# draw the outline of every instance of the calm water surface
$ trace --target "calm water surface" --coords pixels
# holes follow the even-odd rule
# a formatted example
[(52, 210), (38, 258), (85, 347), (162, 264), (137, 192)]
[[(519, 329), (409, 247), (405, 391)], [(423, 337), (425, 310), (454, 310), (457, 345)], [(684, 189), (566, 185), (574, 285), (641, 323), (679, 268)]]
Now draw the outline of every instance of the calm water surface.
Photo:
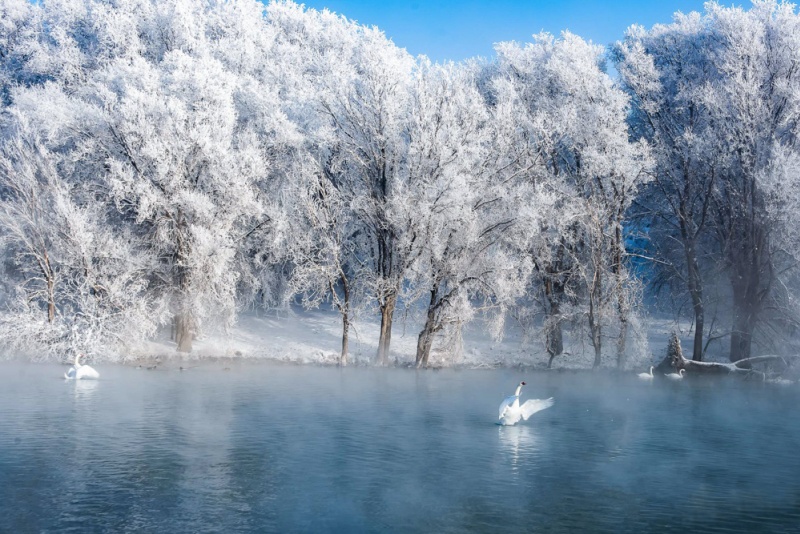
[[(344, 369), (243, 364), (226, 371), (212, 364), (183, 372), (99, 365), (100, 381), (67, 382), (61, 379), (65, 366), (3, 363), (0, 391), (0, 532), (677, 532), (800, 532), (800, 386), (783, 387), (715, 380), (644, 383), (631, 376), (505, 371), (427, 371), (352, 368)], [(522, 398), (555, 396), (556, 405), (515, 428), (495, 426), (498, 404), (524, 378), (528, 383)]]

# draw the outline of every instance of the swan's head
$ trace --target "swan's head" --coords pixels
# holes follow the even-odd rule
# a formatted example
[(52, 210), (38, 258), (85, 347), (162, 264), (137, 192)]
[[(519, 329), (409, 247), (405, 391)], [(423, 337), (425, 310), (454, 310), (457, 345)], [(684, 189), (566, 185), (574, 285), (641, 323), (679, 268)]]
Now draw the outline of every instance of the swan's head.
[(520, 386), (525, 386), (526, 384), (526, 382), (522, 381), (521, 383), (520, 381)]
[(681, 368), (679, 371), (680, 376), (684, 376), (685, 370), (684, 368)]

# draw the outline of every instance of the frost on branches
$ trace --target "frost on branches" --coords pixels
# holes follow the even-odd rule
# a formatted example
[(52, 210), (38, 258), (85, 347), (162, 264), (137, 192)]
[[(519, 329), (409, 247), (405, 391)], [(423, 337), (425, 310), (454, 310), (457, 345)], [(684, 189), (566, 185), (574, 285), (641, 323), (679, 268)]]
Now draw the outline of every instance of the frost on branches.
[[(711, 340), (730, 338), (730, 358), (741, 359), (790, 330), (796, 318), (798, 166), (800, 30), (795, 6), (768, 0), (756, 1), (749, 10), (707, 4), (703, 14), (676, 15), (674, 22), (648, 29), (633, 26), (610, 53), (570, 33), (536, 35), (529, 44), (498, 43), (494, 59), (441, 64), (407, 54), (378, 29), (290, 2), (165, 0), (69, 0), (56, 3), (0, 0), (0, 243), (4, 257), (0, 340), (18, 350), (60, 358), (80, 349), (108, 359), (127, 359), (137, 342), (169, 334), (177, 351), (190, 352), (197, 337), (231, 330), (242, 311), (329, 305), (342, 321), (338, 362), (348, 363), (354, 326), (360, 319), (380, 323), (373, 362), (430, 366), (458, 361), (466, 327), (500, 339), (514, 318), (536, 341), (524, 349), (558, 364), (585, 346), (589, 365), (627, 367), (646, 357), (647, 304), (670, 303), (668, 311), (695, 329), (694, 360), (703, 359)], [(414, 354), (391, 349), (397, 310), (414, 327)], [(615, 83), (604, 68), (613, 59), (621, 81)]]

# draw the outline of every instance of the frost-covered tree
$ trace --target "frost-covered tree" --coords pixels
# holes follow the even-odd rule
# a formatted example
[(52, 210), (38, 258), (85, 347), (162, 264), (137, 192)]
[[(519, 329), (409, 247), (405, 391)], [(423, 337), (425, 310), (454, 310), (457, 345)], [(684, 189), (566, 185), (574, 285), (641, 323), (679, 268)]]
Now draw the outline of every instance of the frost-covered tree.
[(349, 334), (356, 310), (364, 303), (363, 297), (366, 287), (361, 250), (357, 248), (356, 237), (363, 226), (351, 206), (353, 198), (343, 180), (341, 165), (343, 147), (330, 123), (330, 114), (325, 105), (329, 76), (340, 76), (358, 36), (358, 27), (327, 11), (306, 10), (295, 3), (270, 3), (267, 9), (268, 20), (275, 37), (271, 50), (280, 71), (280, 84), (288, 115), (297, 126), (302, 138), (302, 147), (298, 149), (296, 161), (299, 166), (286, 183), (286, 205), (284, 211), (287, 223), (294, 229), (283, 242), (285, 257), (290, 259), (292, 268), (286, 300), (301, 294), (304, 307), (316, 307), (327, 301), (342, 317), (342, 337), (340, 364), (347, 365), (349, 350)]
[[(90, 105), (80, 131), (84, 167), (95, 171), (105, 200), (117, 208), (118, 222), (140, 238), (159, 259), (159, 267), (149, 274), (152, 289), (171, 300), (178, 350), (188, 351), (201, 325), (215, 319), (229, 326), (235, 317), (237, 291), (243, 262), (238, 254), (271, 203), (268, 165), (274, 158), (274, 131), (279, 120), (272, 120), (281, 110), (270, 107), (272, 88), (244, 72), (231, 72), (225, 62), (231, 59), (219, 51), (217, 37), (224, 34), (216, 5), (177, 1), (163, 3), (145, 2), (118, 7), (87, 2), (82, 16), (92, 24), (84, 24), (94, 32), (95, 58), (106, 58), (102, 63), (91, 64), (85, 75), (65, 82)], [(244, 10), (265, 27), (257, 9)], [(76, 39), (77, 50), (85, 50), (87, 45)], [(235, 3), (248, 8), (248, 2)], [(252, 44), (242, 39), (241, 46)]]
[(407, 251), (400, 248), (403, 230), (390, 216), (390, 206), (399, 192), (400, 168), (406, 150), (411, 78), (415, 63), (410, 54), (395, 46), (379, 29), (362, 27), (325, 11), (304, 10), (296, 5), (280, 3), (269, 7), (270, 19), (282, 33), (281, 40), (292, 55), (305, 61), (303, 88), (313, 86), (316, 92), (315, 108), (326, 122), (314, 131), (323, 149), (318, 156), (329, 173), (333, 173), (333, 183), (358, 220), (361, 229), (353, 235), (356, 249), (367, 266), (362, 282), (375, 297), (381, 314), (381, 325), (377, 359), (382, 364), (388, 363), (393, 318), (403, 279), (412, 262)]
[(63, 146), (49, 147), (24, 115), (15, 109), (4, 126), (5, 139), (0, 147), (0, 234), (10, 282), (15, 285), (9, 291), (8, 310), (0, 319), (0, 336), (17, 348), (43, 350), (46, 355), (80, 350), (90, 352), (110, 351), (114, 355), (119, 347), (152, 335), (160, 317), (159, 304), (146, 296), (147, 280), (143, 275), (151, 266), (151, 258), (124, 233), (117, 232), (109, 223), (103, 205), (94, 203), (90, 188), (74, 180), (71, 164), (72, 154)]
[(95, 132), (95, 154), (103, 156), (111, 198), (126, 217), (143, 232), (149, 245), (161, 259), (161, 266), (156, 275), (164, 292), (172, 296), (178, 350), (188, 352), (200, 322), (215, 317), (231, 322), (235, 309), (237, 274), (232, 268), (238, 244), (235, 240), (244, 234), (248, 220), (258, 217), (262, 209), (258, 199), (258, 182), (267, 176), (265, 161), (256, 137), (249, 130), (240, 131), (234, 96), (237, 81), (209, 56), (192, 57), (179, 50), (166, 55), (157, 69), (143, 61), (128, 65), (115, 65), (105, 73), (106, 83), (97, 96), (103, 104), (103, 119), (99, 130)]
[[(673, 24), (631, 29), (613, 51), (622, 84), (617, 88), (603, 69), (604, 51), (572, 34), (536, 36), (532, 44), (500, 43), (495, 61), (436, 65), (396, 47), (380, 30), (290, 2), (164, 0), (64, 0), (36, 3), (0, 0), (0, 227), (6, 270), (5, 295), (9, 308), (0, 325), (57, 350), (150, 335), (157, 326), (173, 323), (179, 350), (189, 351), (194, 337), (214, 324), (231, 325), (244, 306), (300, 299), (310, 307), (328, 300), (343, 318), (341, 363), (346, 363), (353, 313), (370, 305), (381, 313), (377, 362), (388, 364), (395, 308), (419, 306), (424, 323), (418, 338), (416, 364), (426, 366), (436, 341), (480, 314), (499, 336), (509, 307), (542, 318), (541, 333), (551, 361), (564, 351), (565, 325), (587, 334), (598, 366), (609, 352), (607, 339), (616, 339), (616, 364), (626, 366), (627, 340), (641, 318), (640, 283), (632, 271), (626, 235), (647, 227), (656, 259), (685, 284), (695, 320), (695, 359), (702, 357), (708, 300), (703, 269), (710, 266), (730, 274), (731, 358), (743, 359), (772, 308), (793, 306), (800, 247), (794, 246), (797, 200), (800, 34), (795, 6), (774, 0), (758, 0), (750, 10), (707, 4), (705, 14), (677, 15)], [(628, 221), (635, 198), (637, 214), (649, 216), (648, 224)]]
[(786, 266), (782, 263), (780, 243), (773, 243), (773, 222), (769, 218), (761, 177), (769, 174), (775, 157), (781, 157), (783, 152), (800, 150), (797, 137), (800, 124), (800, 19), (793, 4), (771, 0), (755, 1), (750, 11), (710, 4), (706, 6), (709, 26), (720, 45), (713, 60), (723, 79), (708, 92), (708, 100), (726, 156), (725, 168), (715, 190), (715, 228), (731, 283), (733, 311), (730, 352), (731, 362), (749, 357), (755, 332), (774, 297)]
[(768, 308), (775, 304), (789, 273), (783, 248), (773, 237), (782, 227), (769, 217), (781, 201), (765, 194), (765, 185), (776, 183), (773, 174), (781, 175), (782, 162), (797, 149), (798, 106), (800, 91), (798, 25), (800, 21), (793, 4), (767, 0), (754, 2), (752, 9), (725, 8), (713, 2), (706, 4), (705, 14), (678, 15), (671, 25), (659, 25), (648, 31), (635, 27), (630, 30), (625, 42), (618, 46), (619, 71), (636, 104), (638, 133), (651, 140), (658, 162), (651, 203), (661, 206), (657, 216), (675, 228), (661, 239), (653, 235), (663, 246), (672, 237), (682, 244), (686, 284), (693, 303), (695, 322), (694, 360), (701, 359), (705, 305), (699, 257), (712, 257), (717, 266), (728, 271), (732, 303), (730, 359), (735, 361), (750, 356), (754, 334)]
[(521, 222), (519, 186), (498, 181), (492, 142), (492, 126), (486, 105), (476, 83), (478, 65), (432, 65), (421, 58), (414, 80), (408, 130), (409, 143), (401, 170), (403, 193), (393, 197), (392, 213), (398, 227), (404, 228), (401, 249), (414, 260), (407, 301), (424, 298), (424, 325), (418, 337), (416, 366), (427, 367), (435, 336), (448, 328), (452, 335), (460, 335), (461, 326), (471, 320), (477, 311), (494, 315), (496, 336), (501, 332), (504, 313), (524, 291), (529, 263), (517, 257), (511, 243), (525, 227)]
[(406, 145), (406, 134), (412, 61), (405, 51), (396, 47), (379, 32), (369, 29), (358, 43), (353, 65), (359, 76), (347, 73), (349, 80), (340, 80), (324, 98), (324, 106), (338, 138), (335, 168), (340, 169), (340, 187), (362, 225), (363, 231), (359, 233), (359, 249), (369, 255), (365, 259), (371, 266), (366, 283), (370, 286), (381, 313), (381, 323), (377, 359), (383, 365), (389, 360), (393, 318), (403, 278), (411, 260), (401, 247), (403, 228), (397, 226), (390, 213), (390, 207), (398, 193), (399, 169)]
[[(271, 36), (262, 4), (249, 0), (220, 4), (179, 0), (160, 2), (145, 0), (116, 4), (98, 0), (73, 0), (27, 7), (8, 1), (2, 8), (13, 16), (4, 27), (2, 67), (10, 104), (17, 107), (24, 98), (12, 97), (11, 84), (27, 84), (28, 102), (44, 83), (46, 88), (60, 87), (71, 96), (38, 108), (28, 106), (45, 133), (70, 150), (70, 181), (84, 183), (116, 232), (136, 241), (141, 250), (158, 258), (141, 277), (153, 299), (167, 298), (172, 308), (179, 350), (188, 351), (201, 325), (214, 321), (231, 324), (238, 306), (254, 290), (265, 290), (261, 273), (290, 227), (280, 209), (280, 187), (275, 178), (286, 178), (293, 160), (292, 148), (300, 144), (278, 98), (278, 70), (269, 59)], [(70, 116), (58, 104), (82, 107)], [(17, 29), (30, 24), (27, 34)]]
[(38, 44), (38, 30), (42, 13), (41, 7), (25, 0), (6, 0), (0, 3), (0, 103), (7, 106), (10, 97), (9, 92), (14, 85), (23, 85), (35, 82), (35, 74), (31, 72), (30, 64), (36, 57), (40, 48)]
[(497, 46), (498, 62), (492, 83), (492, 91), (498, 119), (508, 125), (498, 139), (502, 139), (510, 156), (509, 171), (528, 183), (541, 198), (554, 197), (552, 216), (540, 220), (534, 240), (528, 245), (545, 297), (545, 332), (547, 349), (552, 359), (562, 351), (562, 315), (567, 307), (585, 318), (595, 355), (595, 367), (601, 364), (603, 329), (613, 324), (617, 332), (617, 365), (624, 367), (628, 325), (635, 310), (636, 283), (627, 267), (624, 228), (626, 213), (640, 185), (647, 181), (648, 155), (644, 144), (629, 142), (627, 126), (628, 100), (602, 69), (603, 48), (595, 46), (572, 34), (566, 33), (559, 39), (543, 33), (531, 44), (502, 43)]
[(293, 220), (303, 231), (293, 233), (293, 241), (290, 245), (290, 253), (294, 266), (291, 279), (292, 295), (301, 294), (305, 307), (317, 307), (323, 302), (330, 302), (342, 317), (342, 339), (339, 365), (347, 365), (349, 350), (349, 334), (355, 312), (364, 297), (357, 294), (360, 288), (355, 282), (360, 274), (352, 233), (355, 227), (354, 215), (322, 167), (316, 169), (316, 178), (308, 189), (294, 190), (293, 195), (297, 211), (293, 213)]
[(710, 111), (705, 103), (705, 88), (719, 78), (709, 53), (717, 45), (708, 35), (699, 13), (677, 14), (673, 25), (658, 25), (648, 32), (636, 26), (629, 29), (625, 40), (616, 46), (615, 57), (624, 89), (631, 95), (634, 106), (632, 121), (635, 134), (648, 140), (656, 161), (652, 182), (639, 201), (641, 219), (648, 228), (653, 251), (664, 276), (657, 277), (657, 281), (680, 293), (682, 285), (689, 292), (694, 316), (693, 360), (702, 361), (706, 308), (701, 261), (708, 239), (713, 188), (722, 163), (714, 148), (717, 141)]

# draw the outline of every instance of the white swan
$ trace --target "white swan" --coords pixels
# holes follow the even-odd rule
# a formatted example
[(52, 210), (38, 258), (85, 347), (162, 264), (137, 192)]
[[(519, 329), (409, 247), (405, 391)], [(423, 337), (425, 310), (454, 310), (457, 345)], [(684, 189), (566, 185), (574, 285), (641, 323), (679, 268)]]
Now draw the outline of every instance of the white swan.
[(99, 373), (89, 365), (80, 365), (81, 352), (75, 355), (74, 365), (64, 375), (65, 379), (95, 379), (99, 378)]
[(651, 380), (654, 378), (653, 371), (654, 367), (650, 365), (650, 369), (649, 374), (647, 373), (640, 373), (636, 376), (641, 379), (646, 380)]
[(521, 419), (526, 420), (532, 415), (537, 412), (543, 410), (552, 406), (554, 402), (553, 398), (543, 399), (530, 399), (521, 405), (519, 403), (519, 396), (521, 389), (526, 384), (523, 380), (518, 386), (514, 395), (507, 397), (501, 404), (499, 408), (499, 424), (506, 425), (514, 425)]
[(685, 371), (685, 369), (681, 368), (678, 373), (673, 373), (665, 374), (666, 377), (673, 380), (679, 380), (683, 378)]

